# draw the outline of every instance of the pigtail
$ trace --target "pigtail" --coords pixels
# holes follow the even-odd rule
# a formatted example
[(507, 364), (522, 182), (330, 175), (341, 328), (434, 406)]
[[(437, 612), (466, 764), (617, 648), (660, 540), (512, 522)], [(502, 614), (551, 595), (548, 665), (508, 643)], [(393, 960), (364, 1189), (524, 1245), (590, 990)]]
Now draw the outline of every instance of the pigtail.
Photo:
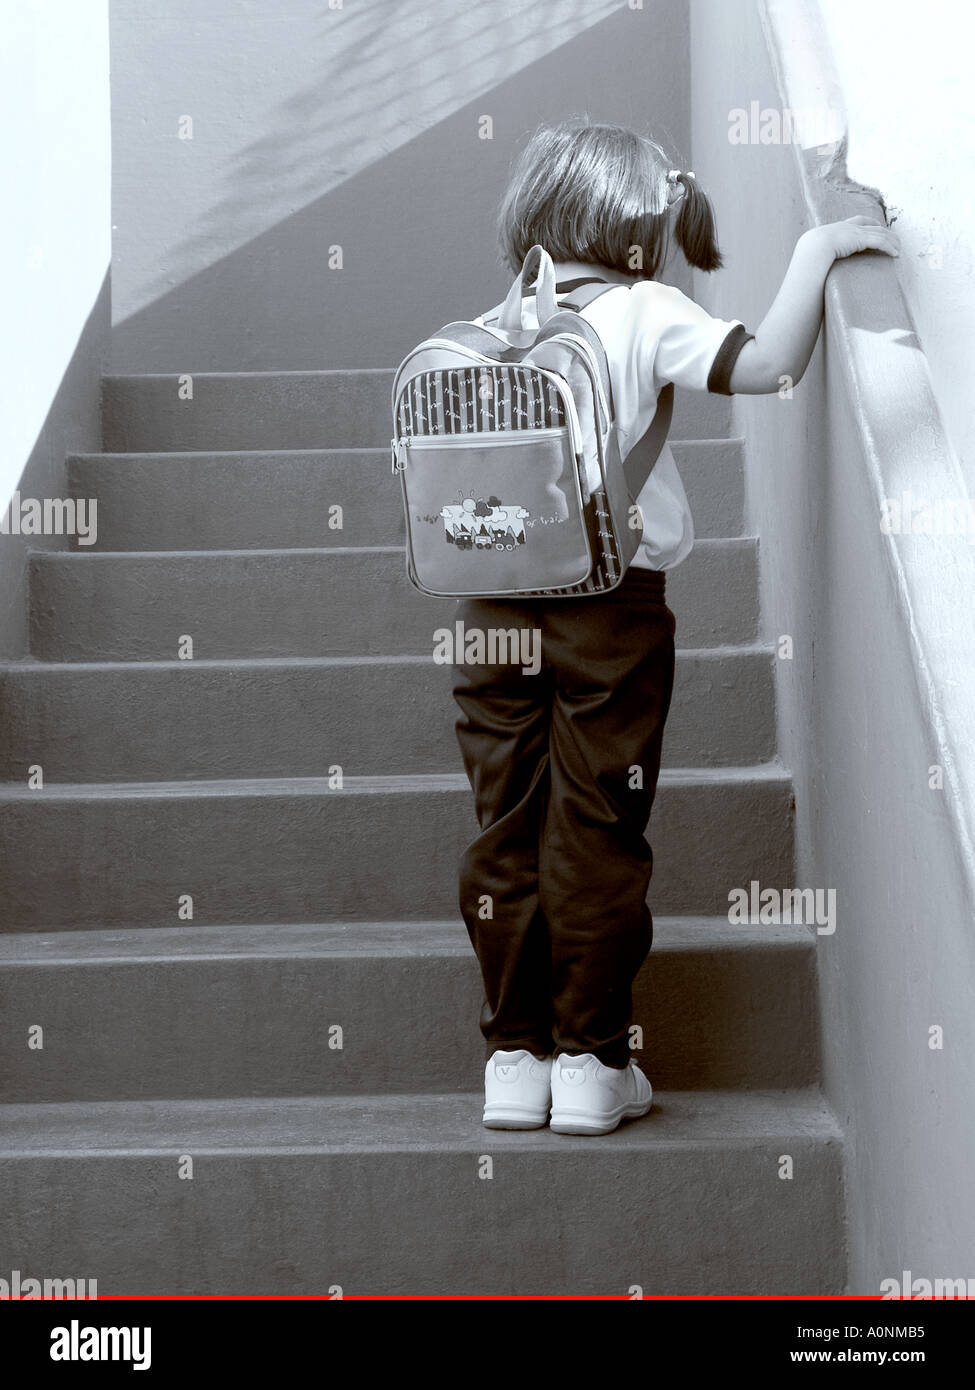
[(680, 183), (684, 191), (679, 204), (674, 232), (678, 243), (685, 258), (690, 265), (708, 273), (722, 267), (723, 261), (717, 242), (714, 212), (709, 197), (698, 185), (693, 173), (673, 172), (673, 181)]

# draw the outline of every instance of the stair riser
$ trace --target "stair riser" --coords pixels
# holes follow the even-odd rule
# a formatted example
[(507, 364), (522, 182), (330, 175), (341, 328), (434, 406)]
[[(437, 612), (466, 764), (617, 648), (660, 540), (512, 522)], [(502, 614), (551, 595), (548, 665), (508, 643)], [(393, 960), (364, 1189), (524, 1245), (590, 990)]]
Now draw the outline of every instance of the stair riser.
[[(6, 830), (0, 849), (0, 879), (5, 885), (6, 931), (119, 926), (176, 926), (179, 896), (193, 895), (196, 923), (225, 923), (448, 919), (457, 913), (456, 865), (477, 831), (469, 789), (435, 791), (331, 792), (140, 796), (52, 796), (42, 791), (9, 802), (2, 808)], [(729, 889), (759, 882), (786, 887), (792, 884), (792, 800), (788, 782), (661, 784), (652, 822), (655, 869), (650, 901), (658, 913), (726, 914)]]
[[(181, 637), (192, 636), (196, 658), (386, 655), (434, 653), (436, 629), (454, 625), (456, 602), (422, 596), (407, 583), (403, 552), (345, 552), (338, 554), (296, 551), (263, 553), (231, 552), (212, 555), (34, 555), (31, 565), (31, 627), (33, 656), (48, 660), (141, 660), (178, 659)], [(678, 618), (677, 641), (684, 648), (755, 641), (757, 633), (757, 547), (754, 541), (701, 543), (673, 574), (666, 599)]]
[[(180, 399), (180, 378), (175, 375), (143, 376), (110, 376), (103, 379), (103, 446), (108, 452), (353, 448), (388, 448), (392, 429), (391, 396), (393, 370), (351, 370), (271, 374), (197, 374), (193, 380), (194, 400)], [(676, 439), (720, 438), (731, 433), (732, 402), (729, 397), (677, 391), (671, 435)]]
[[(44, 1051), (5, 1048), (0, 1103), (477, 1090), (483, 1078), (484, 1048), (478, 1026), (482, 992), (473, 951), (460, 955), (221, 959), (0, 968), (0, 1005), (7, 1039), (27, 1040), (29, 1027), (40, 1022), (45, 1029)], [(643, 1046), (635, 1053), (658, 1088), (679, 1090), (810, 1086), (815, 1078), (814, 947), (808, 942), (742, 950), (653, 950), (635, 984), (633, 1021), (643, 1029)], [(342, 1027), (341, 1051), (327, 1044), (332, 1024)]]
[[(327, 453), (91, 455), (68, 459), (72, 496), (98, 500), (96, 546), (71, 546), (80, 549), (145, 551), (391, 545), (404, 543), (405, 529), (399, 481), (391, 478), (388, 448), (377, 452)], [(740, 441), (675, 442), (673, 450), (692, 509), (697, 538), (740, 536), (743, 529), (743, 473)], [(341, 529), (330, 529), (330, 518), (338, 520), (333, 508), (341, 507)]]
[[(451, 696), (452, 671), (432, 664), (264, 665), (214, 667), (191, 661), (167, 666), (61, 667), (11, 665), (0, 671), (0, 700), (5, 714), (0, 730), (0, 781), (22, 781), (31, 765), (41, 764), (49, 782), (145, 781), (219, 777), (323, 776), (336, 761), (355, 774), (463, 772), (453, 724), (459, 712)], [(680, 652), (664, 747), (665, 767), (752, 765), (770, 760), (776, 746), (772, 655), (759, 651), (712, 657)]]
[[(505, 1136), (484, 1131), (483, 1147), (463, 1153), (404, 1152), (292, 1155), (273, 1153), (194, 1155), (193, 1179), (178, 1179), (179, 1139), (169, 1155), (36, 1158), (0, 1163), (7, 1215), (0, 1253), (2, 1268), (98, 1279), (98, 1294), (327, 1294), (332, 1286), (354, 1294), (626, 1294), (637, 1284), (646, 1295), (761, 1294), (819, 1295), (843, 1292), (839, 1145), (790, 1133), (759, 1140), (664, 1146), (650, 1154), (607, 1139), (560, 1149), (557, 1135), (543, 1151), (509, 1151)], [(779, 1155), (792, 1155), (796, 1177), (788, 1182), (778, 1177)], [(493, 1178), (479, 1179), (480, 1154), (493, 1157)]]

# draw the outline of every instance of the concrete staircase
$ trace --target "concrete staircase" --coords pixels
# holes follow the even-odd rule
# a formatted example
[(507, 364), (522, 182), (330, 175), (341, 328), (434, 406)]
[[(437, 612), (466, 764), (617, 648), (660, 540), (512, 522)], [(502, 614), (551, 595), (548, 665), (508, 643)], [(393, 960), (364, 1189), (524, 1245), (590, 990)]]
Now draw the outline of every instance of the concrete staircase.
[[(456, 905), (456, 860), (477, 829), (454, 738), (448, 671), (431, 663), (432, 633), (453, 608), (413, 593), (405, 580), (400, 502), (387, 465), (389, 371), (197, 376), (185, 401), (174, 377), (111, 377), (104, 382), (104, 453), (69, 459), (72, 491), (98, 500), (98, 548), (32, 558), (32, 659), (0, 668), (3, 935), (0, 939), (2, 1271), (96, 1278), (103, 1293), (577, 1294), (836, 1293), (844, 1284), (840, 1133), (819, 1092), (814, 938), (808, 927), (730, 926), (726, 916), (731, 887), (792, 884), (792, 802), (789, 772), (776, 761), (772, 649), (758, 643), (757, 539), (743, 536), (743, 473), (726, 400), (701, 396), (679, 404), (674, 444), (701, 538), (667, 590), (678, 619), (677, 681), (653, 826), (655, 946), (636, 988), (643, 1063), (656, 1088), (654, 1113), (600, 1140), (484, 1131), (480, 1124), (479, 976)], [(40, 764), (44, 787), (28, 787), (28, 767)], [(333, 505), (343, 506), (343, 530), (326, 524)], [(182, 895), (192, 895), (192, 921), (179, 917)], [(27, 1046), (34, 1025), (43, 1027), (43, 1048)]]

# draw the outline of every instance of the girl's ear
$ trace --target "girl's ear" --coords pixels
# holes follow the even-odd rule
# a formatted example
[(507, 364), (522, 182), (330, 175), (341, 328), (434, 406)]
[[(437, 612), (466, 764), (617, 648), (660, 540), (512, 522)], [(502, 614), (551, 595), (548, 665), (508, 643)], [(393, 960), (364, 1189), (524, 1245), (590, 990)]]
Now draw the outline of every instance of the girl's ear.
[(675, 227), (676, 239), (686, 259), (691, 266), (709, 272), (722, 268), (723, 262), (717, 242), (714, 212), (710, 199), (698, 185), (692, 173), (681, 173), (677, 176), (685, 191), (679, 207)]

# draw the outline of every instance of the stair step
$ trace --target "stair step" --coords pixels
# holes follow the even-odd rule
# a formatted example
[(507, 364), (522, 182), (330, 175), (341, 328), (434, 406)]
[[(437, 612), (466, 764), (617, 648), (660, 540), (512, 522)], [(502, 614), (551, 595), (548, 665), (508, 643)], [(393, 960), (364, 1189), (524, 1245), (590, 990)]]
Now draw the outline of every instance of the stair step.
[[(11, 663), (0, 666), (0, 781), (25, 780), (30, 765), (41, 764), (49, 782), (323, 775), (338, 761), (360, 774), (464, 771), (453, 726), (458, 712), (451, 695), (452, 673), (427, 656), (228, 661), (80, 663)], [(770, 647), (729, 647), (678, 651), (674, 694), (665, 734), (665, 766), (739, 765), (769, 761), (775, 748), (774, 657)]]
[[(304, 451), (117, 454), (80, 454), (67, 459), (71, 496), (98, 500), (96, 546), (80, 546), (73, 536), (71, 548), (117, 551), (161, 551), (290, 548), (403, 544), (406, 537), (400, 484), (390, 476), (388, 448)], [(690, 503), (698, 539), (742, 535), (744, 483), (741, 439), (674, 442), (673, 451)], [(331, 508), (341, 507), (341, 529), (330, 529)]]
[[(193, 400), (181, 399), (183, 378), (176, 374), (106, 375), (102, 381), (103, 448), (108, 452), (353, 448), (388, 448), (392, 427), (391, 398), (394, 370), (385, 368), (295, 372), (199, 373), (192, 376)], [(731, 397), (676, 390), (672, 437), (676, 439), (718, 438), (731, 434), (732, 404)]]
[[(320, 550), (129, 553), (32, 553), (30, 567), (32, 655), (45, 660), (139, 660), (176, 659), (181, 637), (192, 635), (197, 658), (268, 657), (432, 653), (435, 629), (454, 624), (455, 600), (430, 598), (413, 590), (405, 575), (405, 551), (395, 547)], [(757, 541), (753, 538), (699, 541), (668, 583), (667, 601), (678, 618), (677, 639), (682, 646), (696, 647), (755, 642), (758, 624)]]
[[(0, 1102), (336, 1094), (478, 1089), (482, 1079), (485, 1048), (477, 1025), (482, 997), (479, 972), (462, 920), (435, 922), (156, 928), (0, 936), (0, 997), (6, 1041), (0, 1065)], [(633, 1021), (643, 1029), (642, 1046), (634, 1051), (654, 1083), (667, 1090), (809, 1086), (816, 1079), (815, 939), (806, 926), (734, 926), (724, 918), (656, 917), (653, 949), (635, 983)], [(30, 1026), (43, 1020), (44, 1050), (24, 1047)], [(342, 1049), (329, 1047), (328, 1028), (342, 1027)]]
[[(12, 783), (0, 788), (0, 810), (6, 830), (0, 846), (0, 882), (5, 883), (5, 931), (175, 925), (180, 895), (192, 894), (197, 923), (411, 920), (451, 917), (456, 911), (456, 874), (459, 857), (477, 832), (470, 789), (464, 776), (346, 777), (341, 791), (319, 778), (154, 783), (48, 784), (40, 790)], [(793, 886), (793, 802), (790, 773), (776, 763), (747, 768), (667, 769), (661, 775), (652, 823), (655, 872), (649, 900), (656, 913), (727, 914), (729, 889), (759, 880), (765, 885)]]
[[(483, 1129), (478, 1098), (469, 1094), (13, 1105), (0, 1108), (0, 1161), (8, 1249), (29, 1252), (32, 1269), (79, 1272), (98, 1281), (98, 1294), (325, 1294), (334, 1284), (351, 1294), (625, 1294), (637, 1283), (646, 1295), (763, 1294), (820, 1295), (843, 1292), (841, 1149), (835, 1120), (816, 1091), (706, 1092), (656, 1092), (652, 1114), (597, 1139)], [(178, 1177), (181, 1155), (193, 1158), (192, 1179)], [(780, 1178), (783, 1154), (792, 1158), (794, 1177)]]

